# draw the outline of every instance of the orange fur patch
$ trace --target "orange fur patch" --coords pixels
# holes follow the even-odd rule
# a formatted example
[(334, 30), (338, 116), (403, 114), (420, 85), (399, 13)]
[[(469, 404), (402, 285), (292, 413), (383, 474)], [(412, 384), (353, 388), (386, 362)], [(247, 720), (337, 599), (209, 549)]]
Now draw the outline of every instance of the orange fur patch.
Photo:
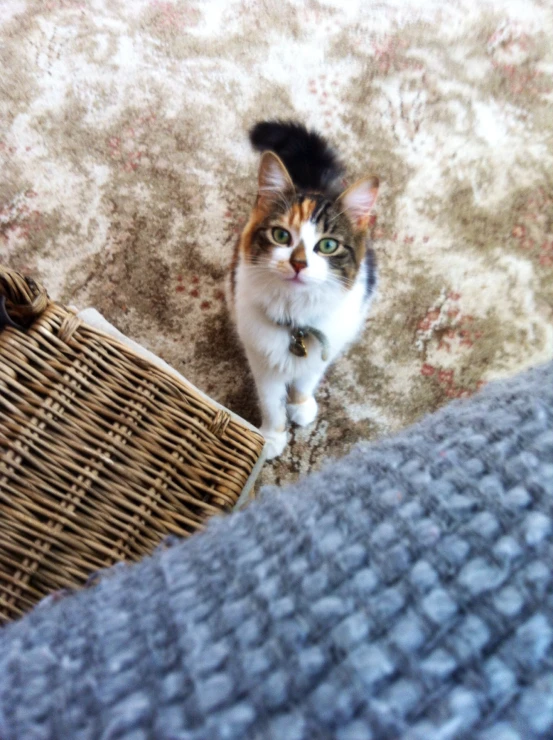
[(248, 222), (241, 235), (238, 245), (238, 250), (247, 260), (251, 253), (251, 242), (252, 236), (258, 224), (264, 216), (255, 209), (254, 210)]
[(302, 223), (309, 220), (313, 213), (317, 202), (310, 198), (306, 198), (300, 203), (294, 203), (288, 214), (288, 223), (289, 227), (298, 231), (300, 230)]

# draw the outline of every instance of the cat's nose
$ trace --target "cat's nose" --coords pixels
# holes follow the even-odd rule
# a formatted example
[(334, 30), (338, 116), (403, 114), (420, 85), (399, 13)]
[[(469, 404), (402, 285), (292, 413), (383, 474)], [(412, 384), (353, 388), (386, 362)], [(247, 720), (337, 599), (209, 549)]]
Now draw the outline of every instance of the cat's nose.
[(290, 263), (297, 275), (303, 269), (307, 267), (307, 265), (306, 261), (296, 260), (290, 260)]
[(296, 275), (303, 269), (307, 266), (307, 261), (305, 247), (302, 240), (293, 250), (290, 256), (290, 263), (295, 271)]

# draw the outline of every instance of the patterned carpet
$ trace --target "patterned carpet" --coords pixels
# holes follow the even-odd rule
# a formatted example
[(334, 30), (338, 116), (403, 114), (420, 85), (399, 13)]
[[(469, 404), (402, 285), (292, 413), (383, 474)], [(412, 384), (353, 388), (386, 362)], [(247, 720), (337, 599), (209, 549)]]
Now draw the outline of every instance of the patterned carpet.
[(510, 375), (553, 355), (553, 11), (548, 1), (369, 2), (264, 0), (81, 0), (3, 0), (0, 10), (0, 253), (3, 263), (43, 280), (53, 297), (80, 307), (93, 305), (121, 330), (164, 358), (202, 390), (256, 424), (258, 420), (253, 384), (229, 322), (224, 298), (225, 278), (234, 242), (254, 197), (257, 157), (249, 149), (246, 133), (252, 122), (269, 117), (295, 117), (321, 130), (341, 151), (351, 177), (379, 174), (382, 188), (372, 233), (380, 270), (378, 296), (361, 342), (336, 364), (319, 391), (320, 416), (314, 428), (293, 431), (291, 444), (281, 459), (264, 467), (263, 482), (289, 481), (362, 441), (402, 427), (453, 398), (469, 395), (490, 379)]

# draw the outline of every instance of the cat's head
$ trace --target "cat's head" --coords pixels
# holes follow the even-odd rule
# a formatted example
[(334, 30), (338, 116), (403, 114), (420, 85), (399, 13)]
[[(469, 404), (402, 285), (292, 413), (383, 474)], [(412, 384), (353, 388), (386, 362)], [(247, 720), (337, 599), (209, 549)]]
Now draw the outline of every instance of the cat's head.
[(378, 178), (371, 177), (360, 180), (340, 194), (337, 198), (330, 198), (321, 193), (297, 191), (285, 166), (275, 153), (264, 152), (259, 167), (257, 202), (241, 240), (241, 249), (246, 262), (252, 266), (252, 272), (269, 286), (282, 285), (282, 290), (298, 292), (328, 288), (349, 289), (353, 284), (366, 254), (369, 217), (377, 196)]

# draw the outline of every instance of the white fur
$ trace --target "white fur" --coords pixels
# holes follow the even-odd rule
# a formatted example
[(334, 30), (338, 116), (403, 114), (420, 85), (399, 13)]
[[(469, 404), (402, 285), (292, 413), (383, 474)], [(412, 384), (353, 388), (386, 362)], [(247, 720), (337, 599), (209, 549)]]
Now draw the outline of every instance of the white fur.
[(290, 403), (287, 405), (288, 415), (291, 421), (301, 426), (307, 426), (315, 420), (318, 410), (318, 406), (314, 396), (310, 396), (309, 398), (301, 403)]
[[(262, 415), (261, 433), (266, 437), (268, 458), (279, 456), (286, 445), (286, 403), (289, 392), (296, 401), (299, 397), (304, 402), (287, 404), (291, 420), (304, 426), (315, 419), (318, 408), (313, 394), (329, 364), (357, 337), (363, 325), (369, 302), (365, 298), (366, 268), (363, 263), (352, 287), (347, 289), (329, 272), (327, 259), (315, 253), (314, 248), (319, 238), (313, 223), (303, 223), (300, 233), (292, 233), (292, 245), (276, 246), (262, 264), (248, 264), (241, 255), (237, 269), (234, 314), (239, 335), (245, 349), (256, 384)], [(320, 343), (311, 335), (307, 341), (308, 355), (304, 358), (295, 357), (289, 350), (290, 330), (275, 323), (289, 321), (298, 326), (311, 326), (324, 333), (329, 343), (329, 357), (323, 362)], [(300, 273), (300, 283), (291, 279), (296, 275), (289, 261), (293, 249), (302, 239), (308, 265)]]

